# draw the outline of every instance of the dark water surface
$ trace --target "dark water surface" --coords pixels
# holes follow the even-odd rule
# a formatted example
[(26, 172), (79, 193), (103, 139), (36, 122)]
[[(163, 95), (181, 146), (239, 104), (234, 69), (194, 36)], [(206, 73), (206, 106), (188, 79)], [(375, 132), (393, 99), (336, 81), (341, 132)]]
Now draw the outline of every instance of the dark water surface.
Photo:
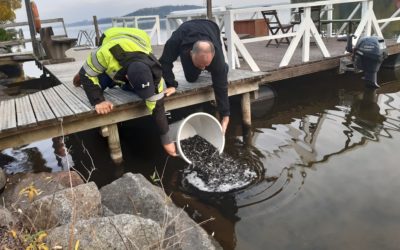
[[(119, 125), (125, 163), (116, 167), (110, 159), (106, 140), (95, 130), (74, 134), (66, 137), (66, 145), (58, 138), (37, 142), (20, 148), (3, 150), (3, 154), (13, 156), (16, 160), (10, 163), (3, 162), (8, 172), (31, 171), (58, 171), (66, 169), (67, 161), (85, 174), (84, 166), (88, 168), (94, 164), (97, 169), (90, 178), (100, 186), (106, 185), (125, 172), (141, 173), (148, 178), (157, 170), (161, 173), (166, 165), (163, 181), (167, 192), (171, 192), (175, 203), (180, 206), (189, 205), (187, 212), (199, 222), (214, 216), (215, 220), (203, 226), (210, 233), (214, 232), (216, 238), (225, 249), (400, 249), (400, 72), (382, 70), (377, 81), (384, 84), (377, 92), (364, 89), (359, 75), (338, 75), (330, 72), (277, 83), (273, 85), (278, 97), (272, 101), (258, 101), (253, 104), (253, 127), (246, 137), (242, 136), (239, 102), (232, 98), (232, 110), (231, 123), (227, 133), (225, 151), (233, 157), (263, 170), (263, 176), (255, 183), (243, 189), (228, 193), (211, 195), (182, 185), (181, 176), (185, 166), (184, 160), (167, 158), (160, 147), (154, 127), (149, 117), (133, 122), (126, 122)], [(172, 113), (172, 117), (178, 119), (200, 110), (196, 107)], [(66, 147), (72, 152), (69, 156), (65, 154)]]

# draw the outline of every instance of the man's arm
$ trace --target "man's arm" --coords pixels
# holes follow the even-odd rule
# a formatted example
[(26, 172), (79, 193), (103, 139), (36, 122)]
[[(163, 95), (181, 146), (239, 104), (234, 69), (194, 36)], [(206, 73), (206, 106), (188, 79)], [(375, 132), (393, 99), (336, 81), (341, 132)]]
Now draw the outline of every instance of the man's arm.
[[(79, 72), (80, 82), (82, 85), (88, 98), (90, 103), (95, 107), (96, 112), (99, 114), (106, 114), (110, 112), (113, 108), (113, 104), (110, 102), (105, 100), (102, 89), (101, 89), (99, 81), (99, 75), (105, 72), (106, 67), (99, 62), (99, 58), (104, 59), (102, 58), (101, 47), (99, 49), (91, 53), (84, 64)], [(106, 60), (102, 60), (103, 62)]]
[(155, 103), (150, 101), (146, 101), (146, 105), (148, 109), (152, 112), (152, 116), (158, 128), (159, 133), (162, 145), (167, 153), (172, 156), (176, 156), (176, 150), (175, 145), (172, 139), (169, 135), (169, 127), (167, 118), (165, 114), (164, 99), (164, 98), (161, 99), (156, 101)]
[(166, 83), (167, 87), (177, 87), (178, 83), (175, 79), (175, 78), (174, 74), (172, 70), (173, 68), (173, 64), (176, 60), (179, 55), (180, 43), (181, 45), (180, 33), (176, 31), (175, 31), (165, 44), (162, 55), (159, 60), (162, 66), (163, 76), (163, 77)]
[(212, 79), (214, 92), (217, 104), (217, 108), (222, 119), (221, 122), (223, 133), (225, 133), (229, 123), (230, 109), (229, 99), (228, 94), (228, 81), (227, 77), (229, 68), (227, 64), (225, 63), (224, 58), (222, 54), (217, 52), (215, 56), (214, 60), (210, 68)]
[(228, 81), (227, 77), (228, 73), (228, 67), (224, 60), (224, 56), (219, 53), (216, 53), (214, 59), (214, 60), (210, 66), (210, 70), (212, 78), (213, 86), (214, 91), (217, 104), (219, 113), (220, 113), (221, 117), (230, 116), (230, 108), (228, 94)]
[(88, 98), (90, 103), (94, 106), (104, 101), (105, 101), (105, 99), (103, 95), (103, 90), (102, 92), (101, 88), (98, 83), (96, 84), (96, 80), (98, 82), (98, 78), (96, 77), (89, 77), (83, 67), (82, 67), (79, 73), (81, 83)]

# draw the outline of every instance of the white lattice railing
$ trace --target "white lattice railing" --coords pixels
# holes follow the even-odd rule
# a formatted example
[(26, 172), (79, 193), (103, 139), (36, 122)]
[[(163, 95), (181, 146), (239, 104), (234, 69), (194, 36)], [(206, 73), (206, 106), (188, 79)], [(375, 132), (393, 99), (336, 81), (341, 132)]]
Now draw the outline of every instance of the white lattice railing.
[(155, 38), (156, 42), (157, 46), (158, 45), (162, 44), (161, 40), (160, 31), (160, 19), (158, 15), (153, 15), (151, 16), (136, 16), (120, 17), (116, 17), (112, 18), (112, 26), (132, 27), (139, 28), (139, 24), (141, 21), (145, 21), (154, 22), (151, 28), (149, 29), (142, 29), (149, 33), (149, 35), (151, 39)]
[[(239, 52), (253, 71), (259, 71), (260, 69), (244, 45), (248, 43), (291, 37), (291, 42), (286, 51), (279, 65), (281, 67), (288, 66), (301, 40), (302, 62), (308, 62), (310, 59), (310, 38), (314, 37), (315, 41), (324, 57), (330, 57), (331, 55), (311, 17), (311, 8), (318, 6), (322, 9), (321, 16), (326, 14), (326, 18), (321, 21), (326, 25), (326, 29), (325, 36), (330, 37), (333, 35), (332, 28), (332, 22), (343, 22), (343, 24), (336, 34), (340, 34), (353, 19), (356, 14), (361, 12), (361, 18), (354, 33), (357, 37), (352, 39), (354, 45), (362, 34), (368, 36), (373, 34), (383, 37), (382, 31), (389, 23), (400, 20), (399, 14), (400, 10), (398, 10), (389, 18), (378, 20), (377, 19), (373, 10), (373, 0), (328, 0), (305, 3), (288, 4), (276, 5), (265, 7), (234, 9), (218, 9), (213, 12), (214, 21), (218, 24), (226, 40), (227, 48), (226, 54), (228, 63), (232, 69), (240, 66), (239, 61), (237, 56)], [(234, 29), (234, 21), (239, 20), (239, 16), (247, 15), (247, 17), (254, 18), (258, 17), (261, 11), (276, 10), (279, 12), (285, 11), (291, 14), (291, 10), (300, 8), (304, 9), (301, 20), (295, 31), (284, 34), (271, 35), (244, 39), (240, 39)], [(167, 29), (171, 32), (184, 21), (196, 18), (205, 18), (205, 9), (203, 12), (199, 11), (192, 13), (167, 15)], [(333, 20), (333, 13), (336, 6), (350, 3), (358, 3), (355, 8), (346, 19), (338, 20)], [(378, 25), (383, 22), (382, 26)]]

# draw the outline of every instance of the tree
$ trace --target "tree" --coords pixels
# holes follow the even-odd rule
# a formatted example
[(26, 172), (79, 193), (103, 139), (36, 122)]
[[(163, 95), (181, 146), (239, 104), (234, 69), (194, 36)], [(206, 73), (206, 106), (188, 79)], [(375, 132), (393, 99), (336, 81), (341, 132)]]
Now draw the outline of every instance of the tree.
[(14, 21), (16, 16), (15, 15), (15, 10), (19, 8), (21, 8), (21, 0), (0, 0), (0, 23), (4, 23), (8, 21)]

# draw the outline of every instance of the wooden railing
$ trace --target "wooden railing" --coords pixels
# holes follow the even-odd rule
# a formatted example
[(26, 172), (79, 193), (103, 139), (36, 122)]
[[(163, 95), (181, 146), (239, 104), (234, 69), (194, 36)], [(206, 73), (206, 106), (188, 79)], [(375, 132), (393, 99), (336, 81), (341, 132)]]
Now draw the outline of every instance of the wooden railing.
[[(322, 36), (316, 27), (311, 15), (311, 8), (315, 7), (319, 7), (326, 13), (326, 18), (321, 21), (327, 27), (324, 36), (333, 37), (332, 23), (343, 23), (336, 35), (343, 31), (350, 22), (354, 21), (354, 16), (361, 10), (361, 18), (354, 33), (357, 37), (352, 39), (354, 45), (361, 35), (369, 36), (373, 34), (384, 38), (382, 31), (389, 23), (400, 20), (397, 16), (400, 12), (400, 10), (397, 11), (389, 18), (378, 20), (377, 19), (373, 10), (373, 0), (328, 0), (326, 1), (321, 1), (305, 3), (287, 4), (253, 8), (229, 9), (222, 11), (214, 11), (213, 14), (214, 19), (219, 26), (222, 32), (227, 45), (227, 50), (226, 55), (229, 66), (233, 69), (240, 66), (238, 56), (238, 51), (253, 71), (260, 71), (258, 66), (243, 44), (291, 37), (291, 42), (286, 51), (279, 65), (281, 67), (287, 66), (290, 62), (301, 40), (302, 62), (308, 62), (310, 59), (310, 38), (314, 37), (316, 43), (323, 56), (328, 59), (331, 55), (322, 38)], [(283, 34), (270, 35), (252, 38), (240, 39), (234, 28), (234, 21), (240, 20), (240, 16), (246, 15), (252, 18), (257, 17), (261, 11), (276, 10), (279, 12), (284, 12), (291, 13), (293, 9), (299, 9), (300, 7), (303, 11), (301, 21), (294, 31)], [(334, 6), (346, 4), (359, 3), (353, 11), (346, 19), (334, 20), (333, 17)], [(173, 23), (178, 24), (193, 18), (198, 18), (202, 15), (198, 14), (190, 16), (190, 14), (182, 15), (167, 16), (167, 24)], [(379, 23), (384, 23), (380, 27)], [(321, 16), (325, 15), (322, 11)]]
[(142, 29), (149, 33), (150, 38), (153, 39), (154, 36), (156, 36), (156, 44), (158, 45), (162, 44), (160, 34), (160, 19), (158, 15), (154, 15), (152, 16), (136, 16), (120, 17), (116, 17), (112, 18), (112, 26), (132, 27), (139, 28), (139, 22), (142, 21), (153, 21), (154, 23), (150, 29)]

